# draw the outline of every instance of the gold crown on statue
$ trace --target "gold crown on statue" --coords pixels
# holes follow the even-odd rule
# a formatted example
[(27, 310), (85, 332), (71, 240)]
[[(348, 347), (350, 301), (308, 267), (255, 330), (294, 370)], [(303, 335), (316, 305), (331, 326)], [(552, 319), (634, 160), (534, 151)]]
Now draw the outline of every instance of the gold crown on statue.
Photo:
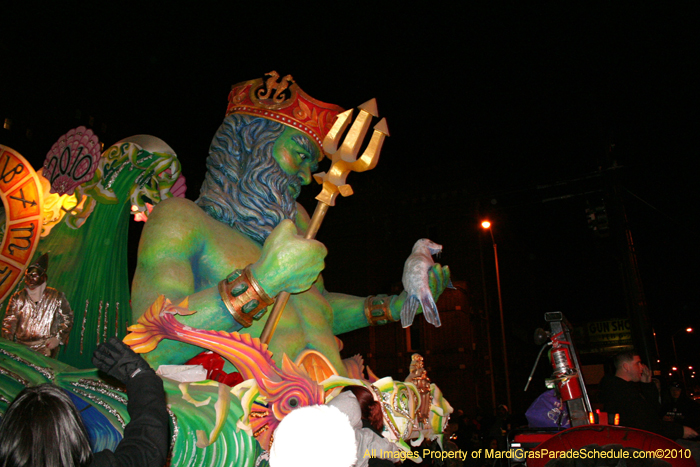
[(227, 116), (233, 113), (239, 113), (257, 116), (276, 121), (305, 133), (315, 141), (321, 150), (319, 158), (323, 157), (322, 141), (334, 123), (338, 114), (345, 110), (341, 107), (319, 101), (309, 96), (296, 83), (290, 74), (281, 78), (276, 71), (272, 71), (263, 77), (233, 85), (228, 98)]

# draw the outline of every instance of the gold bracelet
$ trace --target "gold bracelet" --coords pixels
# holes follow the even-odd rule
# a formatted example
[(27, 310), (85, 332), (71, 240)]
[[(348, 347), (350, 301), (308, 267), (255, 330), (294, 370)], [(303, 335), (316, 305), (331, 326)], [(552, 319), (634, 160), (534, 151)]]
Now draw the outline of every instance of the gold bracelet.
[(246, 328), (251, 326), (254, 319), (257, 320), (263, 316), (270, 305), (274, 303), (274, 299), (265, 292), (250, 271), (250, 264), (242, 270), (236, 270), (225, 279), (219, 282), (218, 287), (222, 299), (228, 310), (237, 322)]
[(364, 303), (364, 309), (365, 315), (370, 326), (384, 325), (385, 324), (398, 321), (398, 320), (393, 319), (390, 308), (391, 296), (381, 295), (376, 296), (368, 296)]

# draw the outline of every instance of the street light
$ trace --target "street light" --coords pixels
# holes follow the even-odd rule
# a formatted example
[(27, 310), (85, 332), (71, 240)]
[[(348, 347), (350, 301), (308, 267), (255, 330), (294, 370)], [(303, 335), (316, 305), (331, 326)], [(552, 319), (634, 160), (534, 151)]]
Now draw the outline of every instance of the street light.
[(484, 220), (481, 224), (482, 228), (489, 231), (491, 236), (494, 251), (495, 267), (497, 284), (500, 321), (502, 340), (503, 362), (504, 360), (505, 371), (506, 393), (509, 410), (512, 410), (510, 386), (506, 344), (502, 300), (500, 279), (498, 258), (497, 251), (497, 247), (491, 226), (491, 224), (488, 220)]
[(497, 407), (496, 400), (496, 395), (494, 374), (493, 359), (490, 325), (490, 308), (488, 303), (486, 282), (485, 277), (483, 248), (482, 249), (480, 241), (479, 245), (480, 261), (481, 269), (484, 304), (487, 338), (489, 369), (491, 388), (491, 393), (492, 405), (495, 409)]

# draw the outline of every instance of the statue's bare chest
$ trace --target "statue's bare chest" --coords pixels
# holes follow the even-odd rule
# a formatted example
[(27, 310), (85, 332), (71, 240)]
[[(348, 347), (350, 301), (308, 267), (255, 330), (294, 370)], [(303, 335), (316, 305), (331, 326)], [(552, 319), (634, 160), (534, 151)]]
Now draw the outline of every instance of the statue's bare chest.
[(219, 282), (235, 270), (243, 268), (259, 259), (262, 248), (236, 231), (230, 228), (222, 228), (210, 233), (201, 239), (200, 247), (192, 259), (196, 291), (207, 288)]
[[(255, 262), (260, 258), (262, 247), (236, 230), (218, 223), (209, 227), (207, 233), (201, 240), (201, 246), (192, 259), (196, 292), (215, 286), (232, 272), (237, 269), (241, 269)], [(327, 322), (332, 319), (332, 311), (330, 305), (314, 286), (310, 290), (293, 296), (288, 305), (283, 321), (292, 321), (291, 326), (298, 326), (309, 319), (313, 321), (320, 319)]]

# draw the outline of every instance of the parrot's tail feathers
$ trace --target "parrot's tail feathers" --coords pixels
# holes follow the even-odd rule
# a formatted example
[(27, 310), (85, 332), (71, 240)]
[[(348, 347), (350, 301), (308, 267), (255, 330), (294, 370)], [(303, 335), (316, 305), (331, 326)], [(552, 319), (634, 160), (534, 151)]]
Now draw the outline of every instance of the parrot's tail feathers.
[(420, 304), (419, 300), (415, 295), (411, 295), (411, 296), (407, 298), (402, 307), (401, 312), (401, 324), (403, 328), (407, 328), (412, 324), (417, 310)]
[(423, 308), (423, 312), (426, 320), (431, 324), (432, 324), (436, 327), (440, 327), (441, 323), (437, 307), (430, 293), (426, 293), (421, 298), (421, 304)]

